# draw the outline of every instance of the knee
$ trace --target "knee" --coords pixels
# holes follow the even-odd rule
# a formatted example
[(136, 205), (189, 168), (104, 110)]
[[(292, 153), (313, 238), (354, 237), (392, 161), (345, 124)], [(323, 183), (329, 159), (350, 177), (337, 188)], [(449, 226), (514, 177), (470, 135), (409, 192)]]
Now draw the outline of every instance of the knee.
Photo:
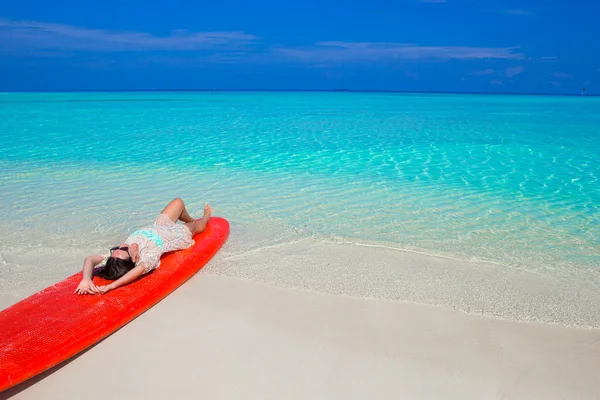
[(174, 199), (171, 202), (171, 203), (183, 206), (184, 204), (183, 200), (180, 198), (178, 197)]

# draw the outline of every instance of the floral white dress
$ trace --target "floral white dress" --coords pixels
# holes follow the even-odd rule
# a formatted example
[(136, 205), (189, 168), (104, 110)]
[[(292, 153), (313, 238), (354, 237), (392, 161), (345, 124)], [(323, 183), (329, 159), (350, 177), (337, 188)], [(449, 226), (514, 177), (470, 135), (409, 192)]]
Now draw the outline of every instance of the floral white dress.
[(143, 265), (145, 274), (160, 266), (160, 258), (162, 254), (173, 251), (189, 248), (194, 244), (192, 234), (187, 226), (183, 224), (178, 224), (171, 220), (166, 214), (160, 214), (151, 227), (146, 227), (135, 231), (126, 239), (124, 243), (131, 246), (135, 243), (139, 246), (139, 259), (135, 266)]

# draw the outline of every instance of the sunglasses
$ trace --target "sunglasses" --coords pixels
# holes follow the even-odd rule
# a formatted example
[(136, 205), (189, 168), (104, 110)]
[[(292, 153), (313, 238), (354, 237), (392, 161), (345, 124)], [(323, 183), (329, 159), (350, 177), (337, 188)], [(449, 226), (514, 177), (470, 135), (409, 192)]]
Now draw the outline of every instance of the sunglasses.
[(129, 247), (127, 246), (119, 247), (121, 246), (117, 246), (110, 249), (110, 251), (111, 257), (112, 255), (112, 253), (116, 250), (121, 250), (127, 252), (130, 260), (131, 258), (131, 256), (128, 251)]

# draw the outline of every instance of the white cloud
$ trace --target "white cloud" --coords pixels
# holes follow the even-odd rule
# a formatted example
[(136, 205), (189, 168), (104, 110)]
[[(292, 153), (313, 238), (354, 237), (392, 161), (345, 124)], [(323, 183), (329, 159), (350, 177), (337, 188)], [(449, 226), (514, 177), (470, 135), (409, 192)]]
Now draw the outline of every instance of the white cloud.
[(122, 51), (147, 51), (164, 50), (187, 51), (216, 48), (233, 49), (249, 44), (256, 40), (255, 36), (239, 31), (193, 32), (182, 30), (175, 30), (164, 36), (159, 36), (145, 32), (125, 31), (116, 31), (78, 27), (70, 25), (30, 21), (17, 21), (0, 18), (0, 50), (18, 50), (23, 52), (35, 50), (76, 50), (117, 52)]
[(501, 80), (495, 79), (494, 79), (490, 81), (490, 84), (497, 86), (503, 86), (504, 84)]
[(324, 41), (305, 46), (273, 46), (266, 49), (257, 36), (241, 31), (224, 31), (202, 32), (182, 30), (174, 30), (162, 35), (147, 32), (95, 29), (70, 25), (35, 21), (13, 20), (0, 17), (0, 52), (22, 56), (39, 57), (43, 55), (56, 56), (76, 51), (99, 52), (145, 52), (158, 51), (197, 52), (207, 56), (202, 59), (208, 61), (211, 55), (220, 62), (237, 62), (243, 59), (258, 62), (288, 61), (304, 63), (309, 63), (313, 66), (325, 66), (348, 62), (386, 62), (429, 59), (434, 60), (466, 60), (489, 59), (521, 60), (525, 58), (518, 47), (427, 46), (409, 43)]
[(465, 46), (424, 46), (412, 44), (400, 43), (345, 42), (339, 41), (316, 42), (313, 46), (299, 47), (275, 47), (270, 51), (283, 58), (311, 63), (335, 63), (365, 61), (436, 59), (455, 59), (459, 60), (480, 59), (524, 59), (524, 54), (517, 52), (518, 48), (469, 47)]
[(510, 78), (518, 75), (525, 71), (526, 68), (522, 66), (517, 66), (513, 67), (510, 67), (505, 70), (505, 76), (508, 78)]

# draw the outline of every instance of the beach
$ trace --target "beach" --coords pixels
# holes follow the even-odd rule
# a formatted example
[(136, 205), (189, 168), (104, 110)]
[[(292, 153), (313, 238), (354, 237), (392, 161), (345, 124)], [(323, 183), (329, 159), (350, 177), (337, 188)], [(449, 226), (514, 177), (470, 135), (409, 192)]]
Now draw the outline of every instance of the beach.
[(495, 320), (437, 307), (407, 303), (318, 294), (300, 290), (287, 290), (243, 280), (200, 273), (157, 306), (97, 345), (51, 373), (0, 395), (15, 399), (53, 399), (74, 398), (83, 395), (89, 399), (117, 398), (142, 399), (210, 397), (216, 399), (347, 398), (351, 399), (378, 398), (520, 399), (529, 398), (560, 399), (594, 399), (600, 389), (597, 374), (600, 336), (598, 332), (544, 325)]
[[(397, 398), (516, 399), (529, 398), (562, 399), (567, 398), (594, 399), (600, 389), (597, 373), (600, 337), (600, 330), (568, 327), (563, 323), (578, 314), (581, 323), (598, 320), (595, 312), (576, 302), (594, 293), (564, 298), (565, 289), (523, 274), (510, 280), (489, 266), (486, 286), (476, 285), (467, 264), (448, 259), (373, 247), (356, 248), (348, 244), (295, 241), (244, 249), (241, 240), (249, 247), (248, 233), (235, 226), (226, 245), (205, 268), (164, 300), (126, 326), (72, 360), (1, 394), (0, 399), (74, 398), (84, 391), (89, 399), (106, 398), (107, 389), (117, 397), (131, 399), (175, 397), (248, 398)], [(554, 323), (522, 322), (542, 315), (557, 319)], [(244, 274), (236, 273), (239, 262), (245, 266)], [(15, 298), (3, 298), (4, 303), (15, 302)], [(393, 266), (395, 280), (389, 281)], [(441, 302), (455, 306), (431, 305)], [(257, 239), (258, 230), (249, 234)], [(516, 299), (530, 299), (516, 304)], [(306, 276), (317, 276), (312, 282)]]
[(231, 223), (231, 235), (221, 250), (198, 274), (147, 312), (74, 359), (0, 395), (0, 399), (69, 398), (165, 398), (321, 398), (594, 399), (599, 392), (600, 312), (600, 233), (596, 223), (600, 216), (600, 153), (597, 149), (597, 100), (552, 96), (416, 95), (361, 93), (51, 93), (47, 94), (1, 94), (0, 127), (6, 134), (0, 140), (0, 308), (4, 308), (80, 270), (86, 255), (104, 253), (132, 231), (150, 223), (171, 198), (183, 197), (192, 216), (200, 216), (205, 201)]

